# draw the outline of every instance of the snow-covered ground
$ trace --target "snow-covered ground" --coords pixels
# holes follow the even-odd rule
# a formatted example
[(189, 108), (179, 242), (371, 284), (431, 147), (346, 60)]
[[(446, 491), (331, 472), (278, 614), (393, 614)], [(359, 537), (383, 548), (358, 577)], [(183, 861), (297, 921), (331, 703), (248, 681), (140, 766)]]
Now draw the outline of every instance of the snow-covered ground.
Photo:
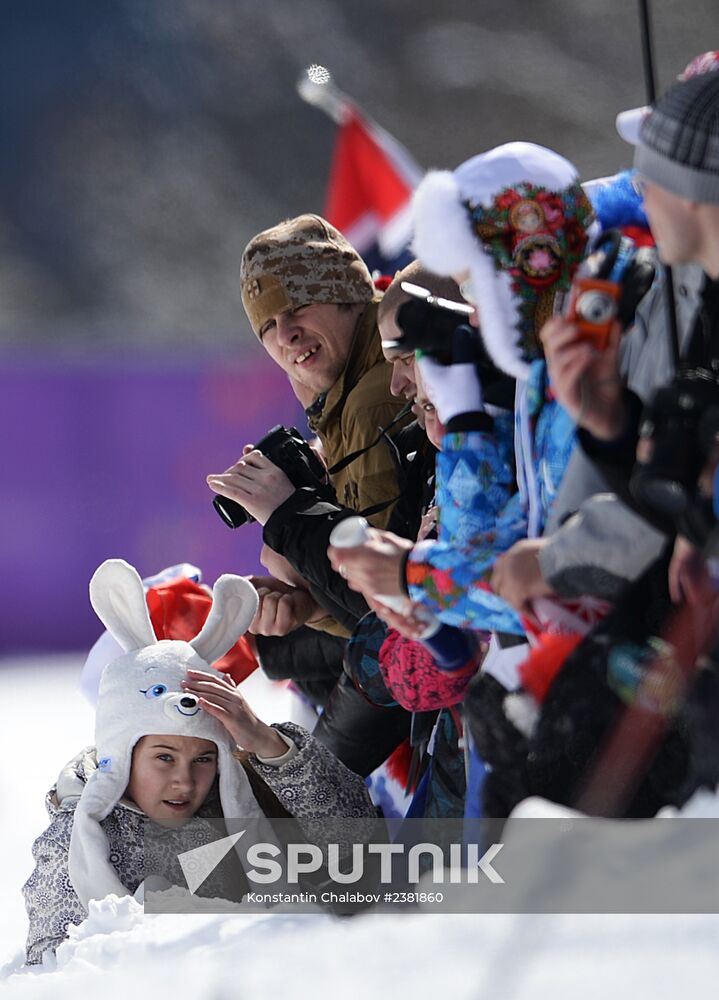
[[(32, 869), (31, 842), (47, 823), (42, 799), (62, 763), (92, 739), (92, 710), (76, 690), (81, 657), (0, 661), (2, 703), (0, 792), (3, 809), (0, 928), (0, 990), (9, 997), (78, 999), (102, 993), (103, 1000), (170, 996), (182, 1000), (218, 1000), (289, 995), (300, 998), (361, 997), (463, 998), (580, 1000), (638, 998), (682, 1000), (711, 993), (719, 976), (719, 916), (529, 916), (367, 915), (347, 920), (321, 915), (145, 915), (133, 900), (105, 901), (58, 951), (56, 968), (38, 971), (22, 970), (25, 917), (20, 888)], [(262, 716), (283, 715), (283, 695), (268, 695), (257, 686), (248, 696)]]

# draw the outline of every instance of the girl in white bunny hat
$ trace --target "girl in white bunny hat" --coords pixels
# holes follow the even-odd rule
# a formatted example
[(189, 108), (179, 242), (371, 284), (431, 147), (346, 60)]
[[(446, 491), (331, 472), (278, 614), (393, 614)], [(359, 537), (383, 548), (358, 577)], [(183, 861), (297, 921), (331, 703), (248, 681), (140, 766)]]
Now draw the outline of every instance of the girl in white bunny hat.
[[(258, 610), (258, 596), (245, 578), (223, 574), (214, 587), (212, 610), (199, 634), (191, 642), (155, 639), (140, 575), (122, 559), (104, 561), (90, 581), (90, 598), (97, 615), (125, 652), (103, 669), (97, 706), (95, 744), (80, 754), (64, 768), (45, 801), (52, 822), (32, 846), (36, 867), (23, 889), (30, 924), (27, 943), (27, 964), (37, 964), (67, 936), (67, 927), (86, 918), (89, 901), (111, 894), (143, 896), (145, 875), (145, 830), (148, 819), (165, 828), (180, 827), (195, 816), (225, 816), (249, 820), (293, 816), (307, 821), (327, 817), (372, 817), (376, 814), (361, 778), (349, 770), (302, 728), (292, 723), (268, 726), (255, 716), (230, 678), (212, 667), (244, 633)], [(203, 840), (202, 824), (193, 823), (193, 847)], [(217, 839), (217, 833), (207, 824), (205, 843)], [(211, 881), (203, 893), (214, 895)]]

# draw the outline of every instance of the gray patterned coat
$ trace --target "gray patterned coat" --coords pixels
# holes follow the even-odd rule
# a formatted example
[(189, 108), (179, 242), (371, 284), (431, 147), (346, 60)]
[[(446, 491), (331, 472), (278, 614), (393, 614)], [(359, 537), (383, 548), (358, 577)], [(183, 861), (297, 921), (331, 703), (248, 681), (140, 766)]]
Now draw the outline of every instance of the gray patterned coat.
[[(66, 937), (68, 925), (81, 923), (87, 915), (70, 881), (68, 867), (68, 854), (75, 807), (85, 782), (96, 766), (95, 751), (91, 748), (77, 756), (62, 772), (57, 783), (46, 796), (46, 806), (51, 819), (49, 827), (35, 842), (32, 849), (36, 867), (22, 889), (29, 918), (29, 929), (26, 947), (28, 964), (39, 964), (46, 950), (54, 951)], [(338, 759), (303, 728), (292, 723), (285, 723), (275, 727), (292, 739), (298, 751), (280, 766), (263, 763), (250, 753), (246, 761), (287, 812), (299, 820), (310, 836), (314, 825), (320, 826), (330, 817), (373, 819), (377, 815), (362, 778), (347, 769)], [(130, 801), (122, 799), (102, 823), (110, 848), (109, 859), (129, 894), (134, 894), (146, 876), (144, 850), (147, 817)], [(161, 847), (168, 852), (162, 871), (177, 870), (177, 885), (185, 884), (175, 858), (180, 851), (217, 840), (217, 829), (199, 816), (191, 825), (190, 842), (185, 829), (180, 847), (176, 841), (178, 834), (169, 830)], [(201, 888), (201, 895), (212, 896), (220, 894), (211, 877)]]

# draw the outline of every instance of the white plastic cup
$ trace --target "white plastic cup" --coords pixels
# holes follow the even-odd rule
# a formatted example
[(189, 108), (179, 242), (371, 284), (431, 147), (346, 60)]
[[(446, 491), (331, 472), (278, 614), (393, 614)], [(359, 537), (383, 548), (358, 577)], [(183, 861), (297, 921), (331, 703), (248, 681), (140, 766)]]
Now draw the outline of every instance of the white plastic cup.
[(332, 546), (338, 548), (353, 548), (363, 544), (369, 539), (369, 525), (365, 518), (357, 516), (344, 519), (334, 527), (330, 535), (329, 541)]
[[(363, 545), (369, 538), (369, 525), (365, 518), (358, 516), (346, 518), (333, 528), (329, 540), (331, 545), (337, 548), (353, 548)], [(376, 594), (376, 599), (389, 608), (400, 613), (406, 613), (409, 603), (406, 598), (400, 596)]]
[[(365, 518), (358, 516), (346, 518), (333, 528), (329, 540), (331, 545), (337, 548), (353, 548), (364, 544), (369, 538), (369, 525)], [(376, 594), (376, 599), (385, 606), (401, 614), (405, 614), (410, 610), (411, 602), (406, 598), (401, 596)], [(421, 638), (435, 634), (440, 626), (440, 622), (432, 612), (423, 608), (415, 608), (414, 612), (417, 617), (427, 621), (428, 629), (423, 633)]]

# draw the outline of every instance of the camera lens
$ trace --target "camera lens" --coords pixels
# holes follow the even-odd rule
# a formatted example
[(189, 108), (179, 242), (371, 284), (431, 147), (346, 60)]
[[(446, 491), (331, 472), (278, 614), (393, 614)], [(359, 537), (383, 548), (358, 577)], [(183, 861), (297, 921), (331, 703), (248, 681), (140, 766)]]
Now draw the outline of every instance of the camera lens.
[(589, 290), (579, 295), (576, 304), (576, 313), (584, 320), (593, 325), (604, 325), (612, 319), (615, 311), (615, 304), (611, 296), (596, 290)]
[(253, 521), (254, 519), (239, 503), (223, 496), (217, 495), (212, 499), (213, 506), (221, 518), (228, 527), (234, 529), (246, 523)]

